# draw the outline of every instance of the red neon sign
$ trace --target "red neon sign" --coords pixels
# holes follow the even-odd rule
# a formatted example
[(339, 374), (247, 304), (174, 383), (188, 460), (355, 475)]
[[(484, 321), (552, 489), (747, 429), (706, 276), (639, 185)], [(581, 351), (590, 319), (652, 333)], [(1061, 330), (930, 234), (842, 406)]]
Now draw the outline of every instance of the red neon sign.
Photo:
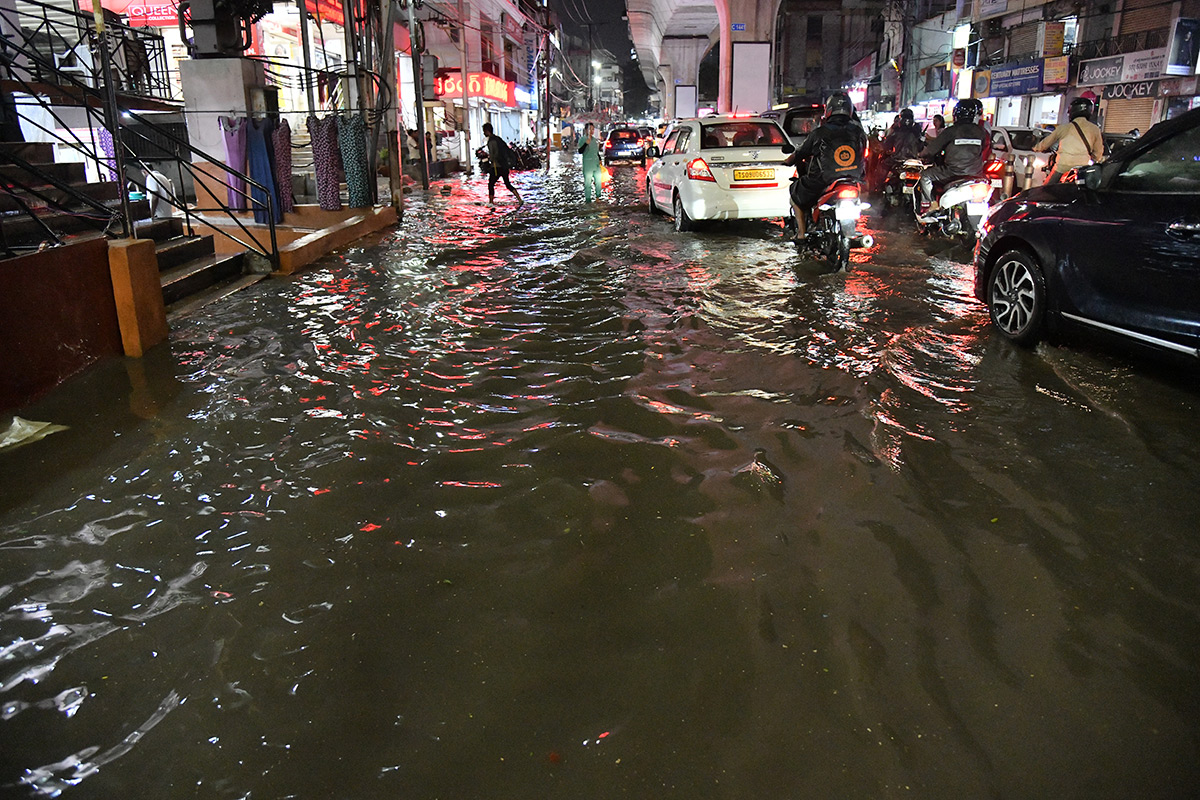
[[(506, 81), (484, 72), (473, 72), (468, 75), (468, 96), (490, 99), (510, 107), (516, 107), (515, 90), (516, 82)], [(461, 97), (463, 91), (461, 72), (456, 71), (435, 77), (434, 86), (437, 97)]]

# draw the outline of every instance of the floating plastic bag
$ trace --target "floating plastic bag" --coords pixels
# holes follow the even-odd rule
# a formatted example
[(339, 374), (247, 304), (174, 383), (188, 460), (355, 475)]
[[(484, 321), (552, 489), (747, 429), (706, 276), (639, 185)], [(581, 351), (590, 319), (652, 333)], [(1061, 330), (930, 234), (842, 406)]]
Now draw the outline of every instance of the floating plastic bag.
[(11, 449), (39, 440), (50, 434), (66, 430), (66, 426), (45, 422), (27, 420), (14, 415), (9, 426), (0, 435), (0, 451)]

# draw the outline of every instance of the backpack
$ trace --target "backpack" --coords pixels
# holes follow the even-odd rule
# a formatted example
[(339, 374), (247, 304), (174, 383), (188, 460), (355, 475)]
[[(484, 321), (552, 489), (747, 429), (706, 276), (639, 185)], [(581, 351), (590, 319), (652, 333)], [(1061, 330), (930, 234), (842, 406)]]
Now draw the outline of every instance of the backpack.
[(499, 137), (496, 137), (499, 142), (497, 150), (497, 162), (496, 167), (502, 170), (506, 170), (510, 169), (516, 165), (516, 160), (515, 155), (508, 143)]
[(819, 173), (826, 182), (839, 178), (847, 178), (858, 179), (862, 177), (864, 166), (862, 155), (864, 151), (865, 135), (857, 125), (851, 124), (839, 125), (827, 124), (828, 135), (820, 142), (815, 160)]

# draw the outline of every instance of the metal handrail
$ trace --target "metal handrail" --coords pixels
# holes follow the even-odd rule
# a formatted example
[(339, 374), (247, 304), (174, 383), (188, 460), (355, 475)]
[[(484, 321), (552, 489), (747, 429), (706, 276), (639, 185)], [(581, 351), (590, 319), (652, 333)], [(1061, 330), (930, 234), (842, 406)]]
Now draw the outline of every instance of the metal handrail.
[[(240, 171), (216, 159), (174, 135), (152, 121), (129, 109), (124, 109), (122, 113), (153, 130), (158, 134), (189, 153), (218, 168), (217, 173), (207, 173), (217, 184), (251, 199), (251, 207), (256, 203), (248, 192), (256, 188), (265, 196), (270, 245), (268, 250), (250, 232), (241, 219), (226, 206), (209, 208), (189, 207), (185, 201), (177, 205), (185, 210), (185, 218), (190, 228), (191, 223), (189, 212), (223, 211), (255, 244), (242, 240), (230, 233), (214, 226), (209, 226), (215, 231), (244, 247), (266, 257), (274, 267), (278, 267), (278, 243), (275, 221), (274, 200), (266, 187)], [(97, 110), (85, 101), (87, 96), (102, 100), (100, 90), (90, 86), (69, 73), (59, 73), (59, 79), (82, 93), (85, 99), (83, 106), (89, 119), (100, 116)], [(43, 55), (31, 47), (27, 48), (11, 39), (4, 44), (38, 68), (46, 66)], [(85, 155), (102, 164), (102, 156), (92, 151), (75, 136), (79, 148)], [(220, 176), (222, 172), (241, 180), (247, 185), (247, 191), (242, 191)], [(193, 162), (176, 157), (176, 161), (194, 176), (195, 172)], [(33, 89), (22, 76), (13, 73), (12, 77), (24, 87)], [(134, 133), (148, 139), (142, 132), (123, 126), (122, 131), (126, 133)], [(47, 177), (32, 165), (27, 164), (31, 172), (41, 178)], [(125, 175), (120, 175), (121, 191), (125, 191)], [(57, 132), (52, 132), (61, 143), (68, 144)], [(118, 211), (106, 209), (115, 216), (120, 216)], [(31, 45), (30, 41), (23, 38), (24, 45)], [(5, 16), (4, 10), (0, 8), (0, 17)], [(51, 105), (38, 101), (45, 107)], [(102, 117), (99, 122), (104, 125)], [(38, 96), (36, 92), (29, 93)]]
[[(17, 0), (15, 8), (1, 9), (0, 14), (8, 20), (13, 31), (37, 53), (41, 44), (48, 44), (52, 58), (73, 56), (82, 63), (64, 69), (84, 71), (94, 89), (103, 86), (103, 70), (118, 78), (119, 90), (162, 100), (171, 100), (165, 44), (162, 35), (145, 28), (135, 28), (116, 21), (105, 22), (105, 34), (112, 55), (107, 63), (93, 57), (90, 64), (81, 62), (80, 55), (97, 51), (92, 16), (80, 12), (48, 5), (37, 0)], [(60, 77), (67, 74), (59, 64), (40, 60), (34, 64), (38, 81), (57, 82)], [(14, 64), (12, 68), (28, 70), (29, 64)]]

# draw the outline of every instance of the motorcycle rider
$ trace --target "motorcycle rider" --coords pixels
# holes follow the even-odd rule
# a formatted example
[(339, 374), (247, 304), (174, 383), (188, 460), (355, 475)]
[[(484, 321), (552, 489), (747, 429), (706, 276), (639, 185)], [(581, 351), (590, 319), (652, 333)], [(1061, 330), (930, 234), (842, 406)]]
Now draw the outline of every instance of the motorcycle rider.
[(865, 166), (866, 133), (856, 118), (854, 104), (847, 93), (839, 91), (831, 94), (825, 103), (824, 117), (821, 125), (808, 134), (799, 148), (783, 161), (784, 166), (793, 166), (807, 162), (806, 172), (791, 184), (791, 202), (797, 225), (797, 241), (804, 240), (809, 213), (828, 186), (837, 179), (848, 178), (858, 181), (862, 179)]
[(925, 136), (921, 129), (915, 122), (913, 111), (909, 108), (905, 108), (900, 112), (895, 124), (888, 132), (881, 143), (884, 156), (885, 176), (897, 164), (914, 157), (920, 152), (925, 143)]
[(1091, 99), (1082, 96), (1071, 100), (1068, 109), (1069, 122), (1056, 127), (1052, 133), (1032, 147), (1035, 152), (1047, 152), (1054, 144), (1058, 145), (1054, 166), (1045, 183), (1049, 185), (1060, 182), (1063, 175), (1069, 170), (1095, 162), (1102, 158), (1104, 145), (1101, 131), (1091, 120), (1095, 105)]
[(985, 176), (985, 166), (991, 155), (990, 136), (979, 122), (984, 109), (980, 100), (971, 98), (958, 101), (953, 111), (954, 124), (946, 128), (935, 138), (928, 142), (918, 157), (934, 165), (924, 170), (919, 183), (922, 199), (922, 206), (928, 214), (938, 208), (932, 197), (935, 182), (944, 183), (957, 178), (980, 177)]

